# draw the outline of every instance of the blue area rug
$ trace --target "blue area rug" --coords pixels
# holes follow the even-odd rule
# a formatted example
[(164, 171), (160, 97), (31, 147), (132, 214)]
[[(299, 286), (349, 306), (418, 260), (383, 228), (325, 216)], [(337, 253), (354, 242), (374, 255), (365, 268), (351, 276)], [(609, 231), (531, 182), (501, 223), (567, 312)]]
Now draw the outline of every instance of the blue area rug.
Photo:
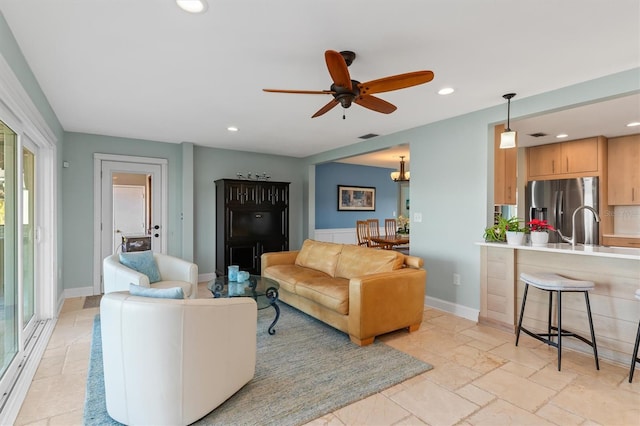
[[(267, 328), (274, 317), (274, 310), (270, 308), (259, 311), (258, 322), (256, 375), (250, 382), (224, 403), (195, 424), (204, 425), (301, 425), (371, 395), (431, 369), (430, 365), (377, 341), (370, 346), (359, 347), (351, 343), (347, 335), (281, 302), (281, 317), (276, 326), (277, 333), (272, 336), (267, 333)], [(99, 315), (95, 317), (85, 402), (84, 425), (119, 425), (106, 412)]]

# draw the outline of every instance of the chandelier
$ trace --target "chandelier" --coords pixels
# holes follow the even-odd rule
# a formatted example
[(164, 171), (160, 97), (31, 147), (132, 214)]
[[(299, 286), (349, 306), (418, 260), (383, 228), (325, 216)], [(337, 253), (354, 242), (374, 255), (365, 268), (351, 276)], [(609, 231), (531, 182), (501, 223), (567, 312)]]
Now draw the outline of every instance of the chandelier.
[(404, 160), (405, 156), (400, 156), (401, 161), (400, 162), (400, 170), (398, 171), (391, 172), (390, 176), (393, 181), (398, 182), (409, 181), (410, 179), (410, 173), (409, 171), (405, 171), (405, 164)]

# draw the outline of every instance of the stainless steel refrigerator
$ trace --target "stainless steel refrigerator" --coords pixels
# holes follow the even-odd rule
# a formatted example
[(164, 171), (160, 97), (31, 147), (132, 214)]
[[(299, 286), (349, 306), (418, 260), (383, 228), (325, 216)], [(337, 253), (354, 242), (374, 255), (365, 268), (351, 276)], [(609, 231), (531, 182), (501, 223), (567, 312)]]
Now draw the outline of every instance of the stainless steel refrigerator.
[[(528, 223), (532, 218), (545, 219), (555, 228), (560, 230), (564, 236), (576, 238), (576, 243), (599, 245), (599, 228), (592, 212), (586, 208), (577, 213), (575, 222), (576, 235), (572, 237), (572, 217), (575, 210), (582, 205), (587, 205), (598, 211), (599, 204), (598, 195), (598, 189), (599, 181), (598, 177), (587, 177), (583, 178), (539, 181), (529, 181), (526, 186), (525, 197), (525, 219)], [(549, 239), (550, 243), (562, 242), (557, 232), (550, 232)]]

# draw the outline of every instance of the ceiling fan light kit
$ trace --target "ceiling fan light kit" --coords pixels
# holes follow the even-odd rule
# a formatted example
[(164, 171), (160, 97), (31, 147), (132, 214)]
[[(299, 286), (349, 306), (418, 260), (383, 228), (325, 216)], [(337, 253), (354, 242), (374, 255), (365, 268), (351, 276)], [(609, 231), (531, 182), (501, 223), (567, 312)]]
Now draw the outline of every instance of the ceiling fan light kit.
[(333, 81), (329, 90), (314, 91), (306, 90), (262, 89), (266, 92), (297, 94), (317, 94), (332, 95), (333, 99), (314, 114), (311, 118), (315, 118), (324, 114), (339, 104), (345, 109), (350, 107), (354, 103), (371, 110), (389, 115), (396, 110), (396, 106), (380, 98), (371, 95), (373, 94), (397, 90), (426, 83), (432, 80), (434, 76), (433, 71), (418, 71), (386, 77), (362, 83), (351, 78), (348, 67), (356, 59), (356, 54), (351, 51), (342, 51), (326, 50), (325, 55), (325, 61), (330, 75)]
[(507, 99), (508, 103), (507, 126), (505, 130), (501, 135), (500, 149), (505, 149), (512, 148), (516, 147), (516, 132), (510, 129), (510, 100), (517, 95), (514, 93), (510, 93), (503, 95), (503, 99)]

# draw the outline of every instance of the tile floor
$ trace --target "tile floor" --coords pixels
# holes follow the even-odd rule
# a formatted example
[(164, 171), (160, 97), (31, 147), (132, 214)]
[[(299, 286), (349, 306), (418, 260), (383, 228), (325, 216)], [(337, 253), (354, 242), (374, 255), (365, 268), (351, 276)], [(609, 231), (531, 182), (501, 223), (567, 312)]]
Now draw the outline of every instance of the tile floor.
[[(434, 309), (426, 309), (421, 330), (411, 334), (401, 331), (382, 336), (381, 341), (434, 365), (434, 369), (313, 421), (308, 425), (575, 425), (640, 425), (640, 377), (628, 384), (628, 367), (601, 361), (601, 371), (596, 371), (592, 357), (569, 351), (563, 353), (562, 372), (556, 371), (556, 350), (524, 335), (518, 348), (514, 347), (514, 336)], [(81, 425), (93, 319), (99, 308), (83, 309), (84, 297), (66, 300), (53, 334), (17, 419), (16, 425)], [(199, 296), (209, 297), (206, 287), (201, 283)]]

